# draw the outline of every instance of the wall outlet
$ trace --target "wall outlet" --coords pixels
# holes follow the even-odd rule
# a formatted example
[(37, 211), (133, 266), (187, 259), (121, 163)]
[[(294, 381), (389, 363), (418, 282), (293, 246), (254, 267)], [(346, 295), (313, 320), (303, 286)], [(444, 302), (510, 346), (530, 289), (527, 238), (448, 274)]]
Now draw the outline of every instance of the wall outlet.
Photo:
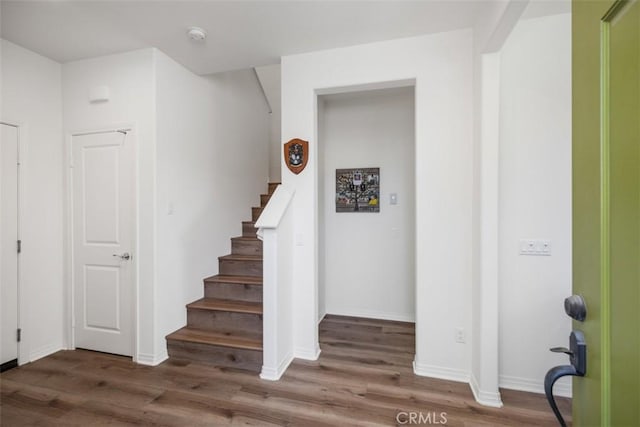
[(459, 327), (455, 329), (455, 341), (458, 343), (465, 343), (465, 338), (464, 329)]

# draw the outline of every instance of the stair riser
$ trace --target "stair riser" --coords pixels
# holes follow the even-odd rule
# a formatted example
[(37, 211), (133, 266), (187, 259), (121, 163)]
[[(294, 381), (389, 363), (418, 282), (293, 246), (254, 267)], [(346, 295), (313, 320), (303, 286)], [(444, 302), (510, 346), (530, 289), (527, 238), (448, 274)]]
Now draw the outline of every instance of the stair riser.
[(261, 277), (263, 273), (262, 260), (239, 260), (219, 259), (219, 274), (226, 275), (235, 275), (252, 276)]
[(242, 229), (242, 233), (243, 237), (255, 237), (256, 235), (257, 230), (252, 223), (243, 223)]
[(263, 209), (262, 207), (252, 207), (252, 221), (257, 221), (261, 214)]
[(255, 372), (260, 372), (262, 365), (262, 351), (229, 348), (221, 346), (196, 343), (189, 343), (180, 341), (168, 340), (168, 353), (171, 358), (177, 360), (194, 361), (210, 365), (234, 368), (248, 370)]
[(267, 204), (271, 196), (271, 194), (262, 194), (264, 195), (260, 195), (261, 207), (265, 207)]
[(243, 313), (187, 308), (187, 327), (224, 333), (244, 332), (249, 331), (258, 333), (262, 333), (262, 315), (258, 314)]
[(237, 284), (231, 283), (205, 283), (205, 298), (216, 298), (242, 301), (257, 302), (262, 302), (262, 286), (258, 285)]
[(257, 240), (232, 240), (232, 254), (249, 255), (263, 255), (263, 246), (261, 240), (255, 239)]

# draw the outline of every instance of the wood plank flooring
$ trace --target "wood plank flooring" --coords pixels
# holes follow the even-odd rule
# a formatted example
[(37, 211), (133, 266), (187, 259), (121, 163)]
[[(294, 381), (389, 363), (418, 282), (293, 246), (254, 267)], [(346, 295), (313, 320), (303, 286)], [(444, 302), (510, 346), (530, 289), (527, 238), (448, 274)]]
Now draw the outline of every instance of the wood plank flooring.
[[(234, 369), (168, 361), (156, 367), (136, 365), (129, 358), (81, 350), (62, 351), (33, 363), (0, 374), (0, 426), (83, 426), (116, 425), (203, 426), (228, 425), (283, 426), (389, 426), (405, 424), (411, 412), (422, 414), (422, 425), (475, 426), (557, 426), (556, 422), (543, 395), (501, 390), (505, 406), (500, 409), (487, 408), (476, 404), (467, 384), (414, 376), (412, 369), (414, 338), (414, 325), (406, 323), (328, 316), (319, 324), (322, 353), (318, 361), (295, 361), (279, 382), (262, 381), (255, 373)], [(570, 399), (559, 399), (560, 408), (570, 422)]]

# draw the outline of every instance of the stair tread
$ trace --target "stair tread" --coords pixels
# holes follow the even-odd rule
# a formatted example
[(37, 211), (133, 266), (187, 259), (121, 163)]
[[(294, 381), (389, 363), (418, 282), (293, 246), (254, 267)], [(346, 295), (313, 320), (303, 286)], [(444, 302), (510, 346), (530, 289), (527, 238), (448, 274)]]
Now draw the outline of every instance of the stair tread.
[(262, 350), (262, 340), (259, 335), (249, 334), (245, 334), (241, 335), (237, 333), (231, 334), (199, 329), (184, 327), (170, 334), (165, 339), (172, 340), (222, 346), (226, 347), (253, 350)]
[(239, 284), (262, 285), (263, 283), (263, 278), (258, 276), (252, 276), (230, 275), (215, 275), (204, 279), (204, 282), (211, 283), (228, 283)]
[(219, 257), (219, 259), (229, 260), (248, 261), (262, 261), (263, 258), (262, 255), (254, 255), (234, 254), (231, 254)]
[(252, 241), (261, 240), (256, 237), (258, 236), (238, 236), (236, 237), (232, 237), (231, 240), (241, 240)]
[(224, 311), (253, 314), (262, 314), (262, 302), (252, 302), (235, 300), (231, 300), (212, 298), (203, 298), (187, 305), (188, 308), (208, 310)]

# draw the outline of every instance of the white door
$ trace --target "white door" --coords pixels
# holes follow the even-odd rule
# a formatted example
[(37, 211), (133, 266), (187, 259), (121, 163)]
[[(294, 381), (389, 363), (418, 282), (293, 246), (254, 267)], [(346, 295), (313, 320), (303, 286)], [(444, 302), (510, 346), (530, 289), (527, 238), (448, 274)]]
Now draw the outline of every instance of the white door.
[(17, 331), (18, 327), (18, 254), (17, 250), (18, 232), (18, 131), (16, 127), (1, 124), (0, 151), (0, 166), (1, 174), (0, 189), (1, 209), (0, 232), (0, 256), (1, 260), (0, 269), (1, 292), (0, 296), (1, 338), (1, 357), (0, 364), (17, 361), (18, 353)]
[(130, 356), (133, 349), (133, 258), (134, 218), (133, 141), (124, 133), (116, 131), (72, 136), (73, 267), (74, 285), (74, 334), (76, 347)]

